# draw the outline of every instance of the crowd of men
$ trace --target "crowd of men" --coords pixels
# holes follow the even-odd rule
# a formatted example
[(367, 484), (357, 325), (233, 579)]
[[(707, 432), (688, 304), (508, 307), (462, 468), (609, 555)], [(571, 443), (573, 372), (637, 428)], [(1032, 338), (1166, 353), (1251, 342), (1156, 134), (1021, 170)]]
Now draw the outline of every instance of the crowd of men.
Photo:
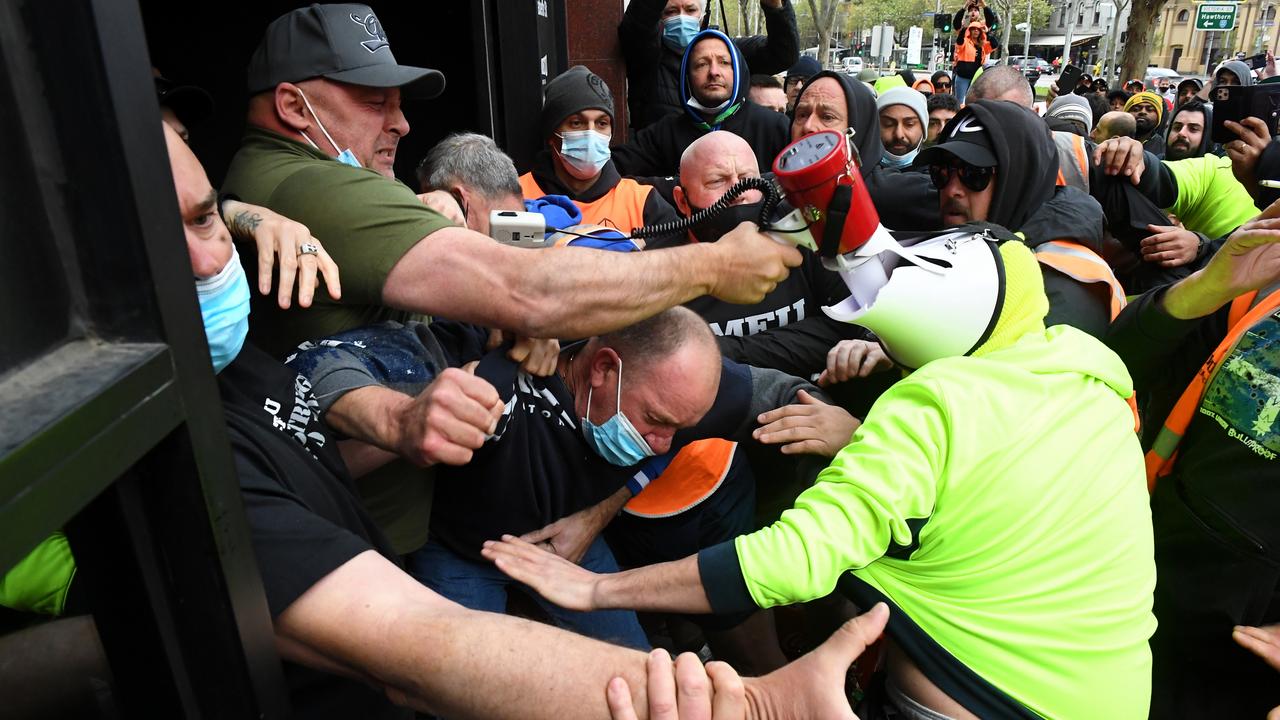
[[(446, 84), (440, 71), (397, 64), (374, 11), (365, 5), (310, 5), (272, 21), (246, 69), (250, 96), (243, 140), (217, 190), (186, 142), (208, 110), (209, 96), (157, 77), (163, 129), (203, 320), (260, 571), (296, 713), (304, 717), (790, 718), (1157, 717), (1265, 717), (1280, 699), (1280, 148), (1260, 119), (1226, 123), (1236, 140), (1212, 144), (1210, 87), (1255, 81), (1247, 65), (1225, 62), (1210, 84), (1111, 92), (1088, 77), (1037, 113), (1035, 91), (1016, 67), (982, 67), (996, 18), (979, 2), (961, 13), (974, 47), (955, 74), (849, 77), (801, 56), (791, 0), (761, 0), (767, 34), (737, 39), (704, 25), (705, 0), (631, 0), (618, 31), (627, 64), (627, 108), (592, 70), (578, 65), (547, 81), (537, 126), (546, 146), (522, 169), (490, 138), (458, 129), (420, 160), (414, 189), (394, 177), (398, 140), (411, 130), (401, 98), (437, 98)], [(774, 159), (791, 143), (828, 130), (849, 149), (847, 210), (810, 213), (813, 248), (772, 227)], [(0, 604), (55, 617), (93, 607), (74, 587), (74, 559), (56, 534), (0, 582)], [(499, 241), (493, 225), (524, 211), (542, 219), (536, 243)]]

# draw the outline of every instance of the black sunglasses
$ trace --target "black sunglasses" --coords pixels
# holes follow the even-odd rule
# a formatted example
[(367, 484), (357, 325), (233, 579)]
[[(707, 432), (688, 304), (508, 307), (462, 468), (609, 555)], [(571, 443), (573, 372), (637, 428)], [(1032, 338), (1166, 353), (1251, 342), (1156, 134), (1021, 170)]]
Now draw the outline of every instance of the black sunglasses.
[(944, 83), (940, 82), (935, 84), (935, 88), (948, 88), (948, 89), (952, 87), (952, 83)]
[(957, 174), (961, 182), (965, 187), (974, 192), (981, 192), (987, 188), (994, 173), (994, 168), (973, 166), (966, 163), (959, 163), (955, 164), (933, 164), (928, 168), (933, 185), (939, 190), (945, 188), (950, 181), (953, 174)]

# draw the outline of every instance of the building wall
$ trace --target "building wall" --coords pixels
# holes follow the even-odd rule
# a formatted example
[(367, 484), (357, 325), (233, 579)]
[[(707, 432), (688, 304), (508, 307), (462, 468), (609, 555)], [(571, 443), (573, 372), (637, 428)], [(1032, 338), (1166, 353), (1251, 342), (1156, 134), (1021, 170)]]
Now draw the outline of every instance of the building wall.
[[(1132, 0), (1120, 13), (1112, 36), (1107, 22), (1103, 17), (1100, 6), (1106, 3), (1100, 2), (1075, 0), (1069, 3), (1061, 1), (1053, 3), (1053, 9), (1047, 26), (1038, 30), (1038, 34), (1049, 35), (1065, 35), (1070, 21), (1070, 13), (1074, 13), (1076, 20), (1072, 33), (1075, 39), (1095, 35), (1102, 36), (1084, 46), (1073, 48), (1073, 55), (1083, 52), (1086, 58), (1105, 63), (1109, 60), (1111, 36), (1116, 42), (1115, 56), (1118, 62), (1124, 49), (1123, 37), (1126, 31)], [(1060, 45), (1049, 54), (1056, 58), (1061, 52)]]
[(613, 94), (615, 111), (620, 116), (615, 118), (613, 144), (620, 144), (626, 140), (626, 85), (625, 66), (618, 41), (617, 28), (623, 15), (623, 0), (565, 0), (569, 66), (585, 65), (606, 82)]
[[(1195, 3), (1188, 0), (1172, 0), (1166, 7), (1157, 21), (1156, 30), (1161, 40), (1160, 46), (1153, 51), (1151, 62), (1162, 67), (1169, 67), (1183, 74), (1204, 75), (1210, 73), (1204, 56), (1208, 37), (1212, 33), (1212, 50), (1215, 60), (1232, 57), (1238, 50), (1251, 55), (1275, 46), (1277, 12), (1280, 5), (1276, 0), (1247, 0), (1239, 4), (1236, 29), (1232, 31), (1211, 33), (1194, 30)], [(1183, 50), (1175, 63), (1175, 54), (1178, 49)]]

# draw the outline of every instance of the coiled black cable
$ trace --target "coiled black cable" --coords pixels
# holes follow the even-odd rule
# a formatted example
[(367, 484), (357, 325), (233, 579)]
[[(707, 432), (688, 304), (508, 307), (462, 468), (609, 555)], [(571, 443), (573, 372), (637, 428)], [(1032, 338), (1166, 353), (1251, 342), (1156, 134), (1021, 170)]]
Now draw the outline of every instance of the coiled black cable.
[(761, 177), (743, 178), (733, 186), (715, 203), (689, 217), (669, 222), (635, 228), (629, 236), (633, 239), (648, 239), (670, 235), (685, 231), (727, 209), (735, 199), (747, 191), (753, 189), (760, 190), (764, 196), (757, 224), (763, 229), (768, 228), (774, 212), (782, 199), (782, 194), (774, 182)]

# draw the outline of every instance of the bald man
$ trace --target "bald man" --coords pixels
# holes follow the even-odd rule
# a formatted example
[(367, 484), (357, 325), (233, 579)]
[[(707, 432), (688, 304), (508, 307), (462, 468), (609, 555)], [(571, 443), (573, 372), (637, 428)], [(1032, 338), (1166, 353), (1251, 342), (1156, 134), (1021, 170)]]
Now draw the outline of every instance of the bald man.
[[(858, 344), (859, 371), (871, 372), (889, 366), (878, 344), (867, 341), (863, 330), (829, 319), (820, 308), (848, 295), (847, 287), (808, 250), (800, 267), (760, 302), (753, 305), (730, 304), (703, 297), (685, 304), (708, 322), (725, 356), (742, 363), (807, 378), (826, 372), (829, 354), (843, 341)], [(747, 463), (746, 448), (731, 447), (717, 455), (713, 448), (690, 446), (681, 452), (653, 483), (673, 482), (692, 467), (707, 467), (705, 474), (723, 479), (699, 505), (673, 513), (664, 508), (664, 517), (645, 517), (634, 512), (623, 513), (610, 525), (607, 538), (621, 565), (636, 566), (675, 559), (713, 544), (716, 538), (727, 540), (757, 527), (757, 517), (777, 518), (768, 508), (783, 509), (801, 489), (794, 463), (753, 457), (754, 468)], [(679, 185), (672, 190), (677, 211), (687, 218), (719, 201), (734, 185), (744, 179), (761, 177), (756, 155), (744, 139), (728, 131), (714, 131), (692, 142), (681, 155)], [(703, 630), (715, 655), (749, 674), (769, 671), (785, 663), (768, 610), (719, 616), (690, 616)], [(758, 222), (764, 197), (759, 189), (749, 189), (733, 199), (727, 209), (694, 226), (687, 235), (656, 239), (649, 247), (715, 242), (744, 222)], [(757, 489), (754, 477), (767, 477), (772, 481)], [(722, 439), (702, 443), (727, 443)], [(851, 350), (838, 357), (856, 354)]]
[[(840, 340), (861, 335), (850, 335), (849, 325), (828, 320), (820, 307), (847, 295), (847, 289), (835, 274), (827, 271), (813, 254), (803, 249), (804, 257), (801, 267), (756, 305), (738, 305), (701, 297), (685, 304), (708, 320), (714, 332), (721, 337), (721, 346), (730, 357), (751, 365), (774, 368), (806, 378), (825, 369), (827, 352)], [(753, 151), (744, 139), (725, 130), (704, 135), (688, 147), (681, 157), (679, 185), (672, 191), (678, 212), (688, 217), (720, 200), (734, 184), (745, 178), (758, 178), (761, 172)], [(727, 210), (693, 227), (687, 237), (669, 239), (669, 243), (714, 242), (744, 221), (758, 221), (763, 198), (759, 190), (751, 189), (734, 199)], [(783, 333), (806, 336), (789, 340), (786, 347), (778, 345), (776, 329), (799, 325), (805, 332)]]
[(987, 69), (974, 81), (966, 96), (966, 101), (985, 99), (1010, 101), (1031, 109), (1034, 103), (1034, 93), (1029, 82), (1019, 69), (1013, 66), (1001, 65)]
[(1132, 114), (1121, 110), (1114, 110), (1106, 113), (1102, 116), (1091, 134), (1091, 139), (1096, 143), (1101, 143), (1111, 138), (1120, 137), (1134, 137), (1136, 133), (1136, 122)]

